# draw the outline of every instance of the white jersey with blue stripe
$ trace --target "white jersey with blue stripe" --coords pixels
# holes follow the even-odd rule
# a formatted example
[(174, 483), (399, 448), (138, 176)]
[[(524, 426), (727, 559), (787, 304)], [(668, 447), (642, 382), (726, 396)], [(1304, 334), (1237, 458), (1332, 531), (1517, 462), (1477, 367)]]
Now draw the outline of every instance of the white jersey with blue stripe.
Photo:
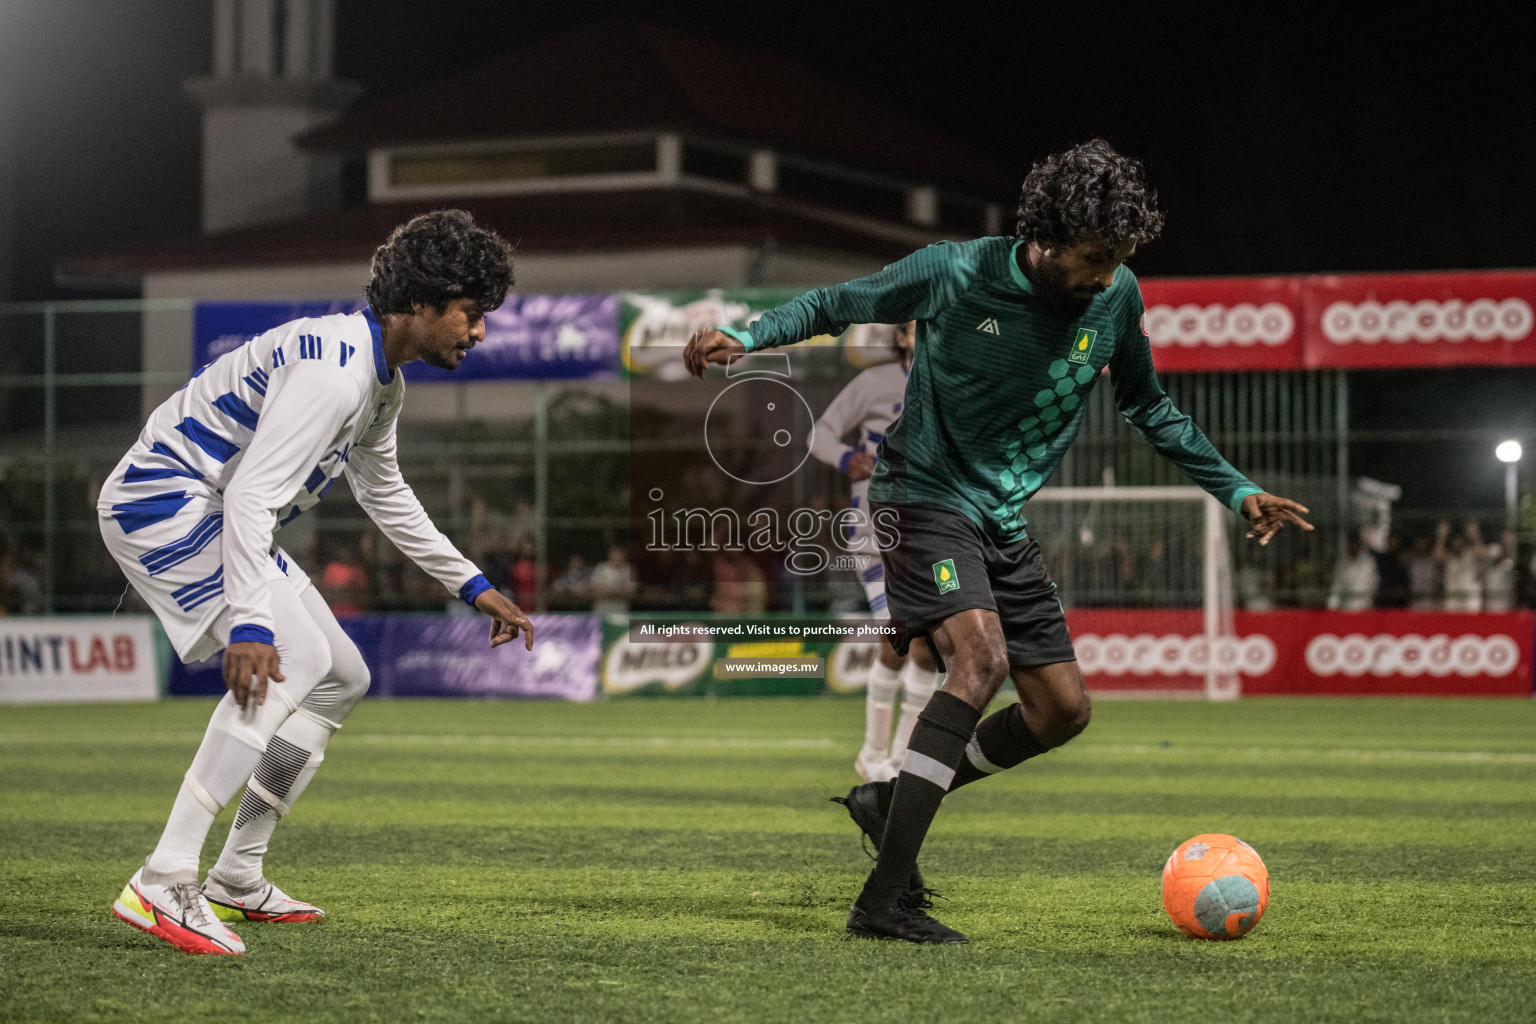
[[(858, 452), (875, 453), (887, 428), (901, 413), (908, 373), (901, 361), (882, 364), (862, 371), (840, 391), (816, 423), (811, 449), (816, 458), (846, 474), (850, 459)], [(884, 578), (882, 564), (877, 555), (860, 573), (874, 613), (885, 613)], [(874, 535), (867, 516), (869, 479), (852, 481), (851, 508), (865, 512), (856, 525), (848, 528), (848, 539)], [(855, 430), (856, 434), (851, 444), (844, 439)]]
[(468, 600), (487, 587), (475, 567), (434, 527), (398, 470), (395, 429), (404, 394), (403, 376), (387, 368), (378, 321), (368, 311), (294, 320), (261, 335), (207, 365), (151, 415), (139, 438), (105, 483), (98, 504), (104, 538), (135, 586), (155, 608), (183, 659), (206, 657), (221, 645), (209, 632), (216, 617), (228, 610), (231, 640), (271, 640), (273, 625), (266, 581), (289, 570), (273, 541), (274, 532), (314, 505), (345, 472), (357, 501), (392, 542), (444, 585)]

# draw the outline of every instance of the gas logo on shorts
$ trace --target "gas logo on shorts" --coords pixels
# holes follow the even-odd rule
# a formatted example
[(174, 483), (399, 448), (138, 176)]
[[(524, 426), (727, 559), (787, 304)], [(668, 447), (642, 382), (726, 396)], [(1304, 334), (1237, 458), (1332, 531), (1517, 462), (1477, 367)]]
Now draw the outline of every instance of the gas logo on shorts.
[(950, 592), (959, 588), (957, 573), (952, 559), (947, 559), (933, 564), (932, 568), (938, 591), (941, 595)]
[(1083, 328), (1078, 330), (1068, 360), (1075, 363), (1088, 363), (1092, 348), (1096, 340), (1097, 330)]

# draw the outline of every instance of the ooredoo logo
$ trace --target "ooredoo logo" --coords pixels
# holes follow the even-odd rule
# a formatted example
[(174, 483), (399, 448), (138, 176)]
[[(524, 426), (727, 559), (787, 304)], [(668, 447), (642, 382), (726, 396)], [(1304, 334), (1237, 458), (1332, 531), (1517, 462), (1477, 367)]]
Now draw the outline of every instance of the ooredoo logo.
[(1152, 345), (1163, 347), (1174, 345), (1189, 347), (1207, 345), (1218, 347), (1233, 344), (1242, 347), (1260, 344), (1273, 346), (1283, 344), (1294, 335), (1295, 318), (1289, 307), (1277, 302), (1261, 304), (1239, 303), (1229, 307), (1222, 304), (1199, 305), (1187, 304), (1178, 306), (1158, 305), (1147, 309), (1143, 323)]
[(1374, 636), (1321, 634), (1309, 641), (1304, 659), (1310, 670), (1320, 676), (1342, 675), (1356, 677), (1367, 675), (1417, 677), (1423, 675), (1438, 677), (1456, 675), (1469, 678), (1479, 676), (1505, 677), (1519, 667), (1520, 647), (1512, 637), (1502, 634), (1483, 636), (1469, 634), (1454, 638), (1442, 633), (1427, 637), (1415, 634), (1400, 636), (1380, 634)]
[[(1086, 675), (1187, 676), (1204, 674), (1207, 670), (1210, 647), (1205, 636), (1111, 634), (1106, 636), (1084, 634), (1073, 639), (1080, 670)], [(1249, 676), (1263, 676), (1274, 669), (1277, 653), (1275, 643), (1266, 635), (1220, 638), (1216, 645), (1217, 669)]]
[(1324, 334), (1334, 344), (1391, 342), (1395, 343), (1475, 340), (1484, 342), (1496, 340), (1517, 341), (1529, 336), (1536, 321), (1530, 304), (1521, 298), (1508, 298), (1501, 301), (1484, 298), (1468, 302), (1454, 299), (1445, 301), (1423, 300), (1412, 302), (1397, 300), (1386, 302), (1334, 302), (1323, 311), (1321, 327)]

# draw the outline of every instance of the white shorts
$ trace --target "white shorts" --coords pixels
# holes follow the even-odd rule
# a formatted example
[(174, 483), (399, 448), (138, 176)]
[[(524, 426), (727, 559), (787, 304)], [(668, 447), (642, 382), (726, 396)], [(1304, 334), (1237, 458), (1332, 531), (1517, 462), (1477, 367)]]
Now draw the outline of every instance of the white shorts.
[[(177, 515), (127, 534), (109, 510), (99, 510), (99, 525), (105, 544), (132, 585), (158, 617), (178, 655), (188, 663), (206, 659), (227, 645), (228, 622), (218, 629), (218, 620), (228, 607), (223, 591), (222, 533), (222, 510), (203, 501), (192, 501)], [(308, 577), (279, 546), (272, 546), (266, 577), (273, 581), (288, 580), (297, 593), (311, 585)]]

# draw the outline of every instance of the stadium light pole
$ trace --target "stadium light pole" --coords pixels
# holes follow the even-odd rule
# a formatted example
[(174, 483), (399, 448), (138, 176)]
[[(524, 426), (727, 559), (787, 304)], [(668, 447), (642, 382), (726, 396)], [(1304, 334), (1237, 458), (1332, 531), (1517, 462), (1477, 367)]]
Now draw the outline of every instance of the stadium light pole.
[(1506, 530), (1515, 531), (1516, 527), (1518, 492), (1518, 465), (1523, 455), (1523, 448), (1519, 441), (1511, 439), (1500, 442), (1495, 449), (1495, 456), (1505, 464), (1505, 484)]

